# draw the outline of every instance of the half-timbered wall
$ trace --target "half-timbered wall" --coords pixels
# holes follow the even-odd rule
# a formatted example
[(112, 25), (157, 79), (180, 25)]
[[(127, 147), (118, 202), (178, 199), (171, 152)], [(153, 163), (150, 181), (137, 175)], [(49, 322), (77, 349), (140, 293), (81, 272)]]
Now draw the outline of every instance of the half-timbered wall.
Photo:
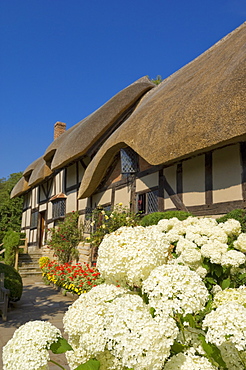
[[(152, 202), (152, 208), (161, 211), (175, 210), (176, 209), (189, 211), (196, 215), (219, 215), (227, 212), (232, 209), (245, 207), (246, 195), (246, 143), (231, 145), (189, 158), (168, 166), (152, 166), (139, 157), (139, 172), (135, 174), (121, 174), (120, 160), (118, 156), (95, 193), (90, 198), (77, 200), (79, 186), (88, 162), (80, 160), (61, 170), (50, 179), (29, 191), (25, 196), (22, 220), (22, 231), (26, 232), (30, 247), (40, 247), (40, 221), (45, 218), (46, 228), (54, 226), (57, 221), (52, 216), (52, 198), (62, 193), (66, 196), (66, 213), (79, 210), (80, 220), (84, 225), (86, 215), (99, 205), (113, 208), (114, 204), (122, 203), (126, 206), (130, 206), (133, 211), (138, 211), (138, 201), (144, 199), (148, 202)], [(47, 233), (42, 235), (44, 243)]]

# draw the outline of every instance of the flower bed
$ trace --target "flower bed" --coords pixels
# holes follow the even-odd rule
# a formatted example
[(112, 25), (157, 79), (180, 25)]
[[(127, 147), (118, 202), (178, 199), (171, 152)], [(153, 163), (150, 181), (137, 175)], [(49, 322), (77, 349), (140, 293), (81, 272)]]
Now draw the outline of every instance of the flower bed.
[(52, 283), (58, 287), (64, 288), (63, 289), (68, 292), (71, 292), (78, 295), (88, 292), (91, 288), (96, 286), (102, 283), (103, 281), (99, 273), (96, 268), (92, 268), (87, 264), (82, 264), (78, 263), (74, 265), (70, 264), (71, 263), (59, 264), (58, 262), (54, 261), (47, 262), (47, 259), (45, 264), (41, 265), (41, 269), (43, 274), (43, 277), (46, 282)]

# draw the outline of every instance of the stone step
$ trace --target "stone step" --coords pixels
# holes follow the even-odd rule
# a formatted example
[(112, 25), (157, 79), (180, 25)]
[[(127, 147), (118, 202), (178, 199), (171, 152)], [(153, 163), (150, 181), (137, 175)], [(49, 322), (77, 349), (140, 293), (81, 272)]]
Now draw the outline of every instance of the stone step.
[(41, 276), (42, 272), (39, 266), (39, 260), (42, 256), (43, 255), (39, 252), (30, 252), (32, 253), (24, 254), (19, 254), (19, 258), (18, 269), (19, 272), (22, 277)]
[(40, 271), (41, 272), (35, 271), (19, 271), (19, 273), (23, 279), (23, 277), (39, 276), (41, 277), (42, 276), (42, 272)]

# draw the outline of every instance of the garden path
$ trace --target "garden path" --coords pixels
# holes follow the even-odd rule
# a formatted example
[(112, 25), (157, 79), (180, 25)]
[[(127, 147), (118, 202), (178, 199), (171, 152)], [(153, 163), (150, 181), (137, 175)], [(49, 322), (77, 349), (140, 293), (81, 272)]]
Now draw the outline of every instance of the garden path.
[[(42, 277), (33, 277), (23, 278), (23, 293), (20, 301), (13, 304), (8, 312), (8, 319), (5, 323), (0, 315), (0, 369), (3, 369), (2, 360), (2, 348), (12, 337), (15, 330), (25, 323), (31, 320), (41, 320), (48, 321), (58, 327), (63, 332), (63, 324), (62, 319), (67, 309), (74, 301), (73, 297), (63, 295), (50, 286), (45, 285), (42, 281)], [(67, 369), (68, 369), (66, 361), (65, 355), (57, 355), (51, 354), (51, 358), (59, 363)], [(50, 362), (49, 364), (50, 370), (57, 370), (60, 368)]]

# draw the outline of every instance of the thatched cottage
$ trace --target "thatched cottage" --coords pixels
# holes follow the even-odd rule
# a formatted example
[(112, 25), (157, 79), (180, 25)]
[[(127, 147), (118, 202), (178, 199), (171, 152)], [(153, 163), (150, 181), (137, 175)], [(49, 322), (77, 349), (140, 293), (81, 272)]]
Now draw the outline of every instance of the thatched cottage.
[(64, 122), (57, 122), (55, 126), (55, 139), (41, 157), (27, 167), (22, 178), (12, 191), (12, 197), (24, 195), (24, 205), (22, 221), (22, 231), (26, 232), (29, 250), (41, 248), (45, 243), (47, 234), (46, 230), (71, 211), (79, 211), (82, 220), (96, 206), (111, 207), (120, 202), (131, 207), (133, 211), (140, 211), (144, 214), (153, 212), (177, 209), (189, 211), (196, 215), (221, 215), (233, 209), (246, 207), (246, 91), (245, 87), (246, 57), (246, 22), (201, 55), (156, 86), (146, 76), (140, 79), (117, 94), (99, 109), (66, 131)]

